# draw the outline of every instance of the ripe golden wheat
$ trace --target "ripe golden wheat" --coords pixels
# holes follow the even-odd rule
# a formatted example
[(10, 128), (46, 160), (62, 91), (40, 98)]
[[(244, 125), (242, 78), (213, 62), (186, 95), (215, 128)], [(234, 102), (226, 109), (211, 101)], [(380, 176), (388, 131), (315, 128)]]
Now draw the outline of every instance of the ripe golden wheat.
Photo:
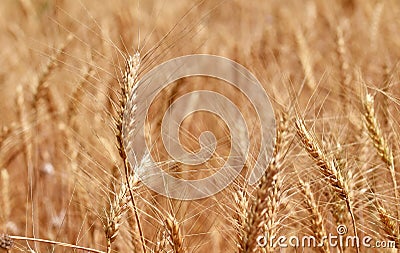
[[(135, 1), (69, 1), (0, 1), (0, 54), (2, 61), (0, 72), (1, 93), (0, 158), (0, 252), (92, 252), (101, 253), (124, 252), (241, 252), (377, 252), (375, 248), (336, 246), (328, 246), (327, 234), (337, 235), (339, 227), (347, 227), (347, 236), (370, 237), (377, 241), (394, 241), (395, 249), (381, 248), (378, 252), (397, 252), (400, 246), (400, 214), (398, 184), (400, 145), (400, 80), (398, 68), (400, 57), (400, 21), (398, 17), (400, 4), (397, 0), (379, 1), (344, 0), (258, 1)], [(215, 152), (202, 166), (190, 166), (174, 161), (163, 146), (161, 132), (162, 115), (183, 95), (196, 90), (211, 90), (225, 95), (242, 111), (249, 129), (250, 149), (243, 171), (228, 188), (206, 199), (183, 201), (168, 198), (148, 189), (135, 172), (142, 170), (150, 157), (138, 157), (138, 164), (130, 164), (125, 140), (137, 129), (141, 113), (134, 104), (145, 101), (138, 92), (138, 80), (151, 69), (166, 60), (191, 53), (217, 54), (234, 60), (248, 68), (262, 83), (272, 102), (276, 119), (276, 137), (273, 155), (260, 181), (254, 185), (247, 185), (246, 176), (254, 164), (260, 142), (257, 115), (248, 98), (228, 84), (208, 78), (184, 78), (171, 84), (156, 96), (145, 119), (143, 133), (155, 163), (174, 176), (192, 179), (215, 173), (229, 156), (231, 146), (230, 133), (222, 119), (199, 111), (186, 118), (179, 127), (180, 141), (188, 152), (197, 152), (201, 148), (198, 138), (203, 131), (212, 131), (217, 141)], [(325, 244), (314, 248), (281, 248), (276, 244), (259, 245), (260, 236), (267, 238), (313, 236)], [(136, 147), (145, 147), (145, 143), (128, 143)], [(130, 118), (124, 117), (129, 109)]]

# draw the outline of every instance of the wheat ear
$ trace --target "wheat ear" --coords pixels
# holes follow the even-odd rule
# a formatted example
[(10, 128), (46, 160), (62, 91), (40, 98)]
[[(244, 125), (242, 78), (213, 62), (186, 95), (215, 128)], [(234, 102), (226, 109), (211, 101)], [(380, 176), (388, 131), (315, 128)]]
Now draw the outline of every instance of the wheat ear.
[(167, 236), (166, 231), (159, 231), (157, 236), (157, 240), (155, 244), (154, 251), (154, 253), (167, 253), (166, 246), (167, 248)]
[(57, 113), (56, 104), (53, 100), (50, 90), (49, 85), (47, 81), (50, 75), (58, 66), (60, 62), (65, 50), (70, 43), (73, 39), (73, 37), (70, 33), (65, 42), (61, 45), (51, 57), (41, 72), (39, 76), (35, 87), (34, 88), (34, 98), (32, 106), (37, 114), (39, 109), (40, 101), (44, 100), (47, 105), (49, 113), (54, 116), (56, 115), (55, 112)]
[[(139, 218), (137, 207), (130, 183), (130, 179), (129, 178), (132, 172), (131, 164), (129, 163), (125, 146), (124, 141), (125, 138), (123, 129), (123, 125), (127, 123), (130, 133), (134, 128), (136, 123), (134, 118), (129, 119), (129, 122), (124, 122), (124, 114), (127, 109), (128, 102), (131, 98), (135, 99), (137, 95), (138, 82), (137, 81), (138, 73), (140, 66), (141, 62), (140, 53), (136, 52), (134, 56), (130, 56), (126, 59), (125, 70), (123, 74), (123, 80), (121, 86), (121, 92), (119, 102), (119, 108), (115, 119), (116, 127), (116, 135), (118, 151), (123, 163), (125, 171), (126, 181), (128, 188), (130, 196), (130, 200), (132, 203), (137, 226), (139, 231), (143, 252), (146, 252), (144, 237)], [(136, 109), (136, 105), (133, 105), (131, 109), (134, 112)]]
[(248, 247), (249, 241), (249, 231), (248, 233), (249, 215), (248, 209), (249, 203), (249, 198), (247, 194), (245, 189), (240, 189), (233, 194), (236, 206), (235, 207), (235, 212), (236, 216), (234, 222), (235, 220), (235, 227), (237, 231), (237, 241), (238, 241), (237, 245), (240, 253), (248, 251), (249, 245)]
[(184, 253), (185, 251), (183, 245), (183, 237), (180, 230), (180, 226), (176, 218), (170, 215), (166, 218), (165, 223), (169, 235), (169, 239), (168, 241), (173, 250), (174, 253)]
[(137, 182), (132, 175), (129, 179), (130, 183), (122, 183), (119, 192), (115, 194), (114, 198), (109, 205), (109, 209), (106, 214), (106, 218), (105, 231), (107, 243), (107, 253), (111, 252), (111, 245), (115, 240), (119, 233), (120, 227), (122, 223), (122, 218), (129, 209), (130, 200), (129, 193), (129, 187), (136, 186)]
[(382, 18), (382, 14), (384, 9), (384, 2), (378, 2), (375, 6), (374, 11), (372, 17), (370, 28), (370, 40), (372, 49), (376, 49), (378, 42), (377, 44), (377, 40), (379, 37), (379, 33), (380, 23)]
[(398, 201), (397, 182), (395, 172), (395, 166), (392, 151), (388, 143), (383, 136), (380, 126), (375, 115), (374, 106), (374, 100), (373, 96), (367, 93), (363, 102), (364, 115), (365, 123), (369, 136), (372, 141), (377, 153), (382, 160), (387, 166), (391, 175), (391, 178), (394, 190), (394, 194), (397, 202)]
[(348, 90), (350, 87), (351, 79), (352, 79), (351, 75), (349, 71), (350, 66), (346, 56), (347, 52), (345, 43), (343, 27), (339, 25), (337, 28), (336, 33), (336, 52), (339, 64), (340, 72), (340, 91), (339, 95), (345, 112), (347, 112), (348, 106), (348, 100), (347, 98)]
[(390, 89), (393, 84), (393, 81), (397, 72), (399, 68), (399, 62), (397, 62), (394, 66), (390, 67), (388, 63), (386, 61), (383, 67), (383, 73), (384, 71), (383, 79), (384, 81), (381, 89), (382, 91), (383, 96), (384, 95), (382, 99), (382, 108), (384, 111), (384, 115), (385, 115), (383, 123), (383, 128), (384, 128), (388, 127), (389, 121), (390, 110), (389, 95), (386, 95), (389, 93)]
[(296, 29), (295, 35), (296, 37), (296, 41), (298, 45), (298, 52), (301, 64), (304, 72), (306, 83), (309, 88), (313, 90), (317, 87), (317, 83), (314, 76), (313, 66), (313, 62), (312, 58), (307, 42), (301, 29)]
[[(296, 132), (301, 142), (303, 147), (307, 152), (311, 158), (315, 161), (319, 169), (319, 170), (327, 181), (342, 200), (345, 201), (348, 211), (351, 217), (352, 221), (354, 236), (358, 237), (354, 213), (353, 208), (353, 203), (350, 197), (350, 189), (343, 176), (341, 170), (337, 168), (337, 161), (333, 158), (329, 158), (326, 154), (322, 149), (316, 139), (306, 128), (303, 119), (297, 118), (295, 122)], [(359, 253), (359, 247), (356, 247), (357, 253)]]
[[(244, 192), (240, 192), (235, 197), (238, 207), (237, 213), (239, 216), (238, 224), (241, 224), (239, 234), (239, 252), (253, 252), (257, 247), (256, 239), (264, 230), (270, 238), (276, 235), (276, 215), (281, 208), (286, 204), (282, 197), (283, 193), (281, 188), (281, 181), (279, 173), (278, 174), (283, 158), (283, 153), (285, 141), (285, 137), (287, 133), (288, 123), (287, 119), (284, 114), (280, 114), (280, 118), (277, 131), (275, 147), (272, 160), (271, 160), (265, 173), (261, 179), (259, 184), (255, 191), (255, 195), (254, 199), (248, 199)], [(269, 251), (273, 250), (269, 244), (267, 244), (267, 250)]]
[(85, 91), (86, 86), (89, 81), (90, 77), (94, 75), (95, 72), (91, 66), (87, 68), (87, 69), (84, 73), (81, 80), (73, 92), (67, 106), (66, 113), (66, 122), (68, 125), (72, 125), (72, 121), (77, 114), (77, 105), (80, 105), (82, 102), (84, 97)]
[(400, 242), (400, 236), (399, 229), (396, 223), (386, 210), (386, 209), (379, 205), (377, 208), (378, 214), (382, 225), (382, 229), (386, 232), (386, 238), (390, 240), (395, 242), (396, 248), (399, 248)]

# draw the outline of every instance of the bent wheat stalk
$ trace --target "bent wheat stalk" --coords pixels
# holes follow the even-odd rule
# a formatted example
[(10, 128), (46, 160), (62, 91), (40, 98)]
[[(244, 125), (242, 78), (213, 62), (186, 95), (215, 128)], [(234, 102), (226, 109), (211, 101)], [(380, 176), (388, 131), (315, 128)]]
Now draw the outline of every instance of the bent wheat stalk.
[[(319, 144), (316, 139), (307, 129), (305, 125), (303, 120), (298, 117), (295, 122), (296, 132), (301, 142), (303, 147), (307, 152), (311, 158), (315, 161), (320, 171), (323, 175), (326, 181), (331, 185), (334, 190), (343, 201), (345, 201), (348, 211), (351, 217), (352, 221), (354, 236), (358, 237), (353, 207), (353, 201), (350, 197), (350, 190), (348, 185), (345, 179), (342, 174), (341, 170), (337, 168), (337, 162), (335, 158), (328, 157)], [(357, 253), (359, 253), (359, 247), (356, 247)]]

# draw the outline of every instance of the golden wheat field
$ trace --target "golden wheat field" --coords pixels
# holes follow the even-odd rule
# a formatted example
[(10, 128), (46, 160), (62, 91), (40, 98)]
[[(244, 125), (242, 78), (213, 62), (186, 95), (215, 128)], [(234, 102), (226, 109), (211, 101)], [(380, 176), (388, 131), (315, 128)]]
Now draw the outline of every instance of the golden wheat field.
[[(397, 252), (400, 246), (400, 74), (400, 2), (396, 0), (301, 0), (297, 1), (259, 0), (196, 1), (160, 0), (73, 1), (59, 0), (1, 0), (0, 5), (0, 128), (0, 252), (95, 252), (100, 253), (209, 252)], [(262, 157), (258, 155), (265, 147), (258, 115), (271, 114), (267, 107), (258, 110), (250, 102), (264, 99), (261, 93), (252, 90), (251, 97), (223, 80), (202, 76), (187, 76), (168, 84), (150, 99), (140, 90), (150, 71), (165, 61), (190, 54), (209, 54), (225, 57), (242, 65), (260, 81), (274, 111), (273, 147)], [(146, 185), (143, 177), (151, 166), (159, 168), (173, 178), (191, 181), (215, 176), (233, 154), (234, 141), (249, 147), (241, 171), (225, 189), (204, 198), (188, 199), (171, 198)], [(215, 115), (206, 110), (195, 110), (174, 125), (180, 147), (192, 157), (199, 158), (203, 151), (211, 153), (203, 162), (186, 164), (169, 153), (163, 135), (163, 122), (174, 110), (182, 113), (199, 105), (216, 104), (222, 115)], [(259, 181), (252, 185), (248, 180), (260, 157), (264, 161)], [(246, 130), (231, 109), (220, 105), (225, 98), (240, 111), (246, 124)], [(199, 90), (225, 96), (220, 99), (194, 97)], [(168, 186), (183, 196), (190, 193), (173, 184)], [(208, 146), (205, 133), (213, 133), (214, 146)], [(187, 106), (176, 105), (185, 96), (190, 98)], [(141, 109), (142, 103), (149, 103), (147, 111)], [(228, 127), (231, 120), (237, 128)]]

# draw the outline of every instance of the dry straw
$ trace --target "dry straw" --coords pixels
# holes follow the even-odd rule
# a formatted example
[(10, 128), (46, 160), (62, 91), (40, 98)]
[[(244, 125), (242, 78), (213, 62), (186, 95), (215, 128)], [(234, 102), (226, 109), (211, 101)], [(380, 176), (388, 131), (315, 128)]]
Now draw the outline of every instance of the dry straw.
[[(72, 244), (61, 242), (50, 240), (40, 239), (21, 236), (16, 236), (2, 235), (1, 237), (0, 235), (0, 240), (5, 242), (5, 246), (7, 250), (7, 247), (11, 248), (13, 246), (14, 242), (15, 241), (19, 240), (20, 241), (24, 241), (28, 242), (28, 241), (41, 243), (45, 244), (49, 244), (62, 247), (69, 248), (73, 250), (80, 250), (92, 253), (106, 253), (103, 251), (94, 249), (80, 246)], [(35, 252), (32, 250), (30, 250), (30, 252)]]

